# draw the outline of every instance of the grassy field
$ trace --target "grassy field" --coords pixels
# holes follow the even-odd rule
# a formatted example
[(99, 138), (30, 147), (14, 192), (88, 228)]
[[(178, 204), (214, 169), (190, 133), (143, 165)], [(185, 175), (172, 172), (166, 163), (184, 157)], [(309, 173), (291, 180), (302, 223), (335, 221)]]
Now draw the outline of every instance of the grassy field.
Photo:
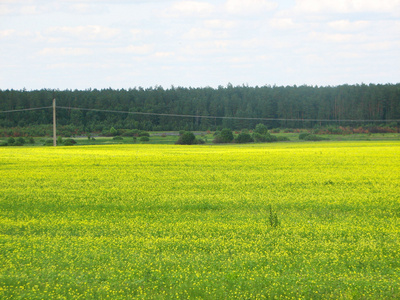
[(64, 147), (0, 147), (0, 299), (6, 299), (137, 299), (236, 299), (290, 298), (301, 299), (371, 299), (400, 298), (400, 143), (396, 141), (330, 142), (313, 143), (287, 143), (207, 146), (145, 145), (108, 145)]

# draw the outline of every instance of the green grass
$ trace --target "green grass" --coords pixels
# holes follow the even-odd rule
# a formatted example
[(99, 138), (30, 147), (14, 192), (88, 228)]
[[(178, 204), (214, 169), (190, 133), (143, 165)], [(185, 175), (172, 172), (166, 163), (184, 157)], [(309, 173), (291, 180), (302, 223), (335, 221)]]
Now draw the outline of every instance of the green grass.
[[(286, 143), (215, 146), (137, 145), (106, 145), (63, 147), (0, 147), (0, 299), (124, 299), (128, 298), (151, 299), (193, 298), (222, 299), (302, 298), (307, 299), (384, 299), (400, 297), (400, 143), (395, 141), (332, 142)], [(276, 213), (278, 221), (274, 226), (270, 217)]]

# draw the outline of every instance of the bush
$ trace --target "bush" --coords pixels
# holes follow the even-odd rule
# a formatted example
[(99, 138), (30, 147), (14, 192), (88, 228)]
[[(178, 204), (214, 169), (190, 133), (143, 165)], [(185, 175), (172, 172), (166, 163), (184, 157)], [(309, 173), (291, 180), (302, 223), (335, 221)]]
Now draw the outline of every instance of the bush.
[(17, 143), (22, 144), (22, 145), (26, 143), (25, 139), (22, 137), (18, 137), (16, 140)]
[(112, 138), (114, 139), (112, 140), (121, 140), (122, 142), (123, 138), (120, 136), (116, 136)]
[(51, 139), (47, 139), (46, 141), (45, 139), (44, 146), (52, 146), (53, 144), (53, 140)]
[(260, 123), (256, 125), (254, 132), (259, 134), (264, 135), (268, 133), (268, 129), (264, 124)]
[(64, 145), (70, 144), (73, 145), (77, 143), (74, 139), (65, 139), (64, 141)]
[(231, 130), (227, 128), (223, 128), (225, 129), (222, 129), (219, 135), (217, 135), (213, 141), (215, 143), (229, 143), (233, 141), (234, 139), (234, 138), (233, 134)]
[(300, 140), (304, 140), (307, 136), (312, 135), (310, 133), (306, 132), (299, 134), (299, 138)]
[(257, 143), (268, 142), (274, 142), (278, 141), (278, 138), (275, 136), (268, 133), (267, 133), (263, 135), (258, 133), (254, 133), (253, 135), (254, 141), (259, 142)]
[(116, 136), (118, 134), (117, 130), (113, 127), (111, 127), (110, 132), (111, 137), (112, 136)]
[(4, 147), (2, 146), (8, 146), (8, 143), (3, 141), (0, 142), (0, 146)]
[(281, 142), (282, 141), (290, 141), (290, 139), (288, 137), (284, 136), (277, 136), (277, 141)]
[(15, 139), (13, 137), (9, 137), (7, 141), (8, 145), (13, 145), (15, 143)]
[(149, 133), (144, 131), (140, 131), (139, 134), (140, 137), (150, 137), (150, 134)]
[(140, 139), (141, 142), (146, 142), (150, 140), (151, 139), (147, 136), (142, 136)]
[(196, 143), (196, 139), (195, 135), (191, 132), (185, 132), (180, 136), (178, 140), (175, 144), (187, 145), (191, 145)]
[(31, 144), (35, 144), (35, 141), (33, 137), (31, 137), (28, 139), (28, 143)]
[(254, 141), (250, 134), (246, 132), (241, 132), (235, 139), (235, 143), (249, 143)]
[(73, 146), (74, 144), (71, 140), (73, 139), (69, 139), (65, 141), (64, 141), (63, 145), (66, 146)]

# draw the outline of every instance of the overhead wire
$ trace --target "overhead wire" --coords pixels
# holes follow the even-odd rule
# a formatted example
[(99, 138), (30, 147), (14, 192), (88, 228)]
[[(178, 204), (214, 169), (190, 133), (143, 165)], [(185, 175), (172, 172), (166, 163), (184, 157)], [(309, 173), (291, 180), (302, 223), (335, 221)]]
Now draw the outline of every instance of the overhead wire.
[[(193, 115), (185, 114), (173, 114), (161, 113), (139, 112), (112, 110), (94, 109), (74, 107), (56, 106), (57, 109), (59, 109), (89, 111), (111, 113), (131, 114), (140, 115), (156, 116), (171, 117), (199, 118), (218, 119), (245, 120), (273, 121), (285, 121), (308, 122), (364, 122), (362, 123), (373, 122), (385, 123), (392, 122), (400, 122), (400, 120), (391, 119), (389, 120), (353, 119), (308, 119), (296, 118), (292, 119), (284, 118), (271, 118), (249, 117), (222, 116)], [(10, 110), (4, 111), (0, 111), (0, 113), (8, 113), (28, 111), (47, 109), (52, 108), (52, 106), (47, 106), (45, 107), (31, 108)]]

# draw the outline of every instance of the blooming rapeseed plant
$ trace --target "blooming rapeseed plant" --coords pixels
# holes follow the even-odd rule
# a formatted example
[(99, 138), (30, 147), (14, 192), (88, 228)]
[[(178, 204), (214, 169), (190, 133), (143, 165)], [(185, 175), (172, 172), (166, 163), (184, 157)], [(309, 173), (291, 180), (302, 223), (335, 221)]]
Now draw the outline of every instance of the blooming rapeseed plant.
[[(251, 299), (274, 298), (400, 298), (400, 226), (400, 144), (396, 142), (362, 142), (340, 143), (327, 142), (319, 144), (288, 144), (209, 146), (124, 145), (44, 148), (0, 148), (0, 299), (29, 298), (51, 299), (74, 298), (92, 299), (161, 298)], [(271, 227), (270, 212), (276, 213), (277, 225)]]

